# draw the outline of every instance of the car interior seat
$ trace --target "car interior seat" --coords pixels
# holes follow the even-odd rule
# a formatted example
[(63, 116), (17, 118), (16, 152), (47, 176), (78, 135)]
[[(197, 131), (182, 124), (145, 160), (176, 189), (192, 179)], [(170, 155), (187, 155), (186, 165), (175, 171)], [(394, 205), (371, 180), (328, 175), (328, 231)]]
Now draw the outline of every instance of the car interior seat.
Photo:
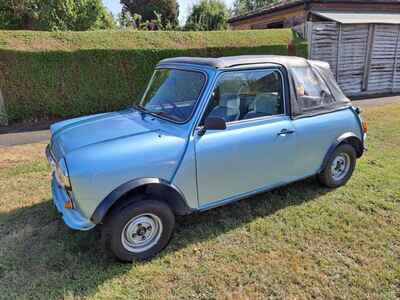
[(215, 106), (209, 115), (209, 116), (214, 117), (218, 117), (222, 118), (227, 122), (238, 120), (240, 115), (240, 99), (241, 98), (236, 95), (231, 95), (227, 94), (229, 95), (221, 95), (220, 100), (217, 106)]
[(253, 103), (250, 111), (245, 115), (244, 119), (254, 118), (264, 116), (273, 115), (277, 114), (280, 110), (278, 106), (279, 102), (279, 97), (277, 93), (261, 93), (256, 96)]

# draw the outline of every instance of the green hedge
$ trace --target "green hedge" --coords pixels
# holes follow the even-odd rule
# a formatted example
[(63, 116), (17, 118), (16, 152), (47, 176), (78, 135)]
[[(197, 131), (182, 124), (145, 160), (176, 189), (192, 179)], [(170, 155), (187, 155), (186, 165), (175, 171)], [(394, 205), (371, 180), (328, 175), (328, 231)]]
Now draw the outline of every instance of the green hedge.
[(156, 63), (165, 57), (184, 56), (223, 56), (245, 54), (280, 54), (287, 55), (288, 51), (300, 56), (306, 56), (307, 47), (303, 42), (294, 37), (291, 30), (280, 29), (274, 30), (206, 32), (148, 32), (126, 31), (68, 32), (61, 33), (6, 31), (0, 31), (0, 88), (2, 92), (9, 121), (28, 121), (52, 118), (62, 118), (105, 111), (115, 110), (131, 104), (139, 100)]

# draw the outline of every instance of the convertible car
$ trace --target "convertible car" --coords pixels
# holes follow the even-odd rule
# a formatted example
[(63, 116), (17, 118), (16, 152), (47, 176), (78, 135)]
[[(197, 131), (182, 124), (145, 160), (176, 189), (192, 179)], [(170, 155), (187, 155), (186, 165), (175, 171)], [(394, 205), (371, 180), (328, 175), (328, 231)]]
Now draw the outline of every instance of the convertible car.
[(219, 206), (299, 180), (315, 175), (322, 184), (331, 188), (339, 187), (350, 179), (358, 158), (363, 155), (367, 126), (360, 116), (360, 110), (352, 105), (337, 85), (327, 63), (295, 57), (273, 56), (263, 55), (214, 58), (181, 57), (162, 60), (157, 66), (142, 99), (126, 110), (76, 118), (51, 125), (52, 138), (47, 148), (47, 157), (53, 167), (52, 191), (55, 205), (70, 228), (78, 230), (88, 230), (100, 225), (104, 244), (118, 259), (125, 261), (148, 259), (166, 247), (172, 236), (177, 215), (185, 215)]

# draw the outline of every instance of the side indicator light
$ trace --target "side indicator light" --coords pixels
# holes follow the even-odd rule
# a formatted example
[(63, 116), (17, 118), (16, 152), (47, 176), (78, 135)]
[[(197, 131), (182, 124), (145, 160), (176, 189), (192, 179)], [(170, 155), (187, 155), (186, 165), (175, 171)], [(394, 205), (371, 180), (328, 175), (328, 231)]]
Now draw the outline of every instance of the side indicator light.
[(363, 121), (362, 124), (363, 129), (364, 133), (367, 133), (368, 131), (368, 125), (367, 121)]
[(64, 208), (67, 209), (71, 209), (75, 208), (73, 206), (73, 202), (71, 200), (67, 200), (69, 201), (64, 202)]

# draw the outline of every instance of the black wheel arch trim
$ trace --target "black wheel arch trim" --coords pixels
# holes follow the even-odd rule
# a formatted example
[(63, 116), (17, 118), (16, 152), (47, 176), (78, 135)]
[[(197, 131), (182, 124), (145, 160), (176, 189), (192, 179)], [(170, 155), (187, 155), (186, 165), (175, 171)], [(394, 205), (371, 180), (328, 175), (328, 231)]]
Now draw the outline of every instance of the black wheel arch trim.
[(171, 209), (178, 215), (184, 215), (192, 213), (194, 210), (188, 206), (184, 195), (179, 188), (165, 180), (158, 178), (140, 178), (127, 182), (118, 187), (114, 190), (105, 198), (101, 202), (97, 207), (91, 217), (91, 221), (95, 224), (101, 223), (103, 219), (107, 214), (113, 205), (117, 203), (123, 196), (132, 191), (140, 187), (152, 185), (157, 185), (162, 187), (166, 187), (173, 190), (177, 196), (173, 201), (173, 203), (167, 203), (172, 205)]
[[(354, 145), (356, 149), (358, 159), (360, 157), (361, 157), (364, 151), (364, 146), (363, 142), (357, 135), (352, 132), (347, 132), (338, 137), (328, 150), (325, 156), (321, 167), (319, 171), (320, 172), (326, 168), (329, 159), (332, 154), (339, 145), (344, 142), (349, 141), (349, 144)], [(350, 141), (356, 141), (357, 145), (356, 146), (352, 142)]]

